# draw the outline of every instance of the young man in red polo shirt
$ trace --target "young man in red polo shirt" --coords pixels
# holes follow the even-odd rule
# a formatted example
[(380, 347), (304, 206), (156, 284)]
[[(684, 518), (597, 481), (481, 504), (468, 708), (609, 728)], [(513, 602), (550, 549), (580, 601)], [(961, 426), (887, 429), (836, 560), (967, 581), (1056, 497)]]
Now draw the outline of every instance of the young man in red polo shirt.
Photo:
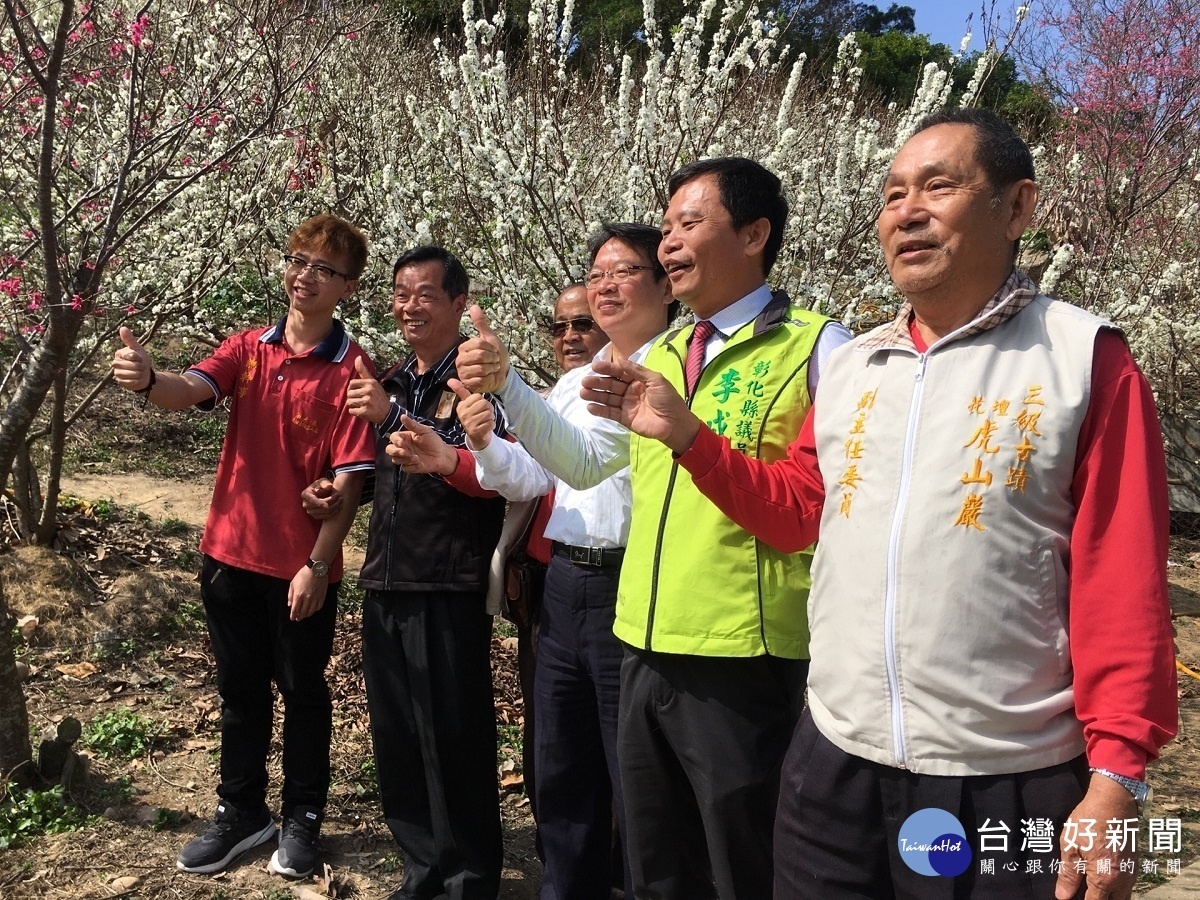
[(366, 240), (356, 228), (329, 214), (304, 221), (289, 238), (283, 285), (289, 300), (289, 313), (276, 324), (228, 337), (212, 356), (178, 375), (154, 370), (148, 354), (126, 327), (112, 364), (116, 382), (164, 409), (210, 408), (229, 397), (229, 421), (201, 549), (204, 555), (201, 589), (223, 706), (220, 799), (212, 826), (182, 849), (176, 865), (185, 872), (221, 872), (237, 855), (274, 837), (277, 828), (265, 802), (275, 680), (284, 701), (282, 832), (270, 866), (275, 872), (292, 877), (308, 876), (316, 863), (316, 844), (330, 781), (331, 702), (324, 672), (331, 653), (342, 564), (341, 545), (353, 519), (353, 505), (320, 523), (307, 516), (297, 499), (304, 487), (331, 469), (339, 492), (357, 497), (366, 473), (374, 468), (374, 439), (368, 423), (346, 412), (346, 390), (362, 352), (334, 317), (335, 306), (354, 292), (367, 258)]

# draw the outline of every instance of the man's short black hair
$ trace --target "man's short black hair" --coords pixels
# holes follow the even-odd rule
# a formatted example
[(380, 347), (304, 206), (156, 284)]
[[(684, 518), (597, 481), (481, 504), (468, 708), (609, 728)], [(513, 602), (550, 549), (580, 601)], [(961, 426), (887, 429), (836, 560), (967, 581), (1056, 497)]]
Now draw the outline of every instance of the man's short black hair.
[(739, 229), (761, 218), (766, 218), (770, 225), (770, 232), (763, 253), (763, 278), (769, 274), (778, 256), (789, 209), (779, 178), (757, 162), (744, 157), (720, 157), (688, 163), (671, 175), (668, 185), (669, 197), (673, 195), (686, 184), (700, 177), (711, 174), (716, 178), (721, 202), (730, 215), (734, 228)]
[(393, 267), (393, 281), (402, 268), (430, 261), (439, 261), (444, 269), (442, 287), (452, 299), (469, 293), (470, 280), (464, 267), (457, 257), (443, 247), (432, 245), (424, 245), (409, 249), (400, 254)]
[[(620, 222), (603, 222), (598, 230), (589, 237), (587, 243), (589, 258), (589, 266), (594, 265), (596, 257), (602, 248), (608, 241), (616, 239), (632, 247), (648, 260), (652, 266), (652, 276), (657, 283), (668, 276), (658, 257), (658, 250), (662, 240), (661, 230), (657, 227), (640, 223)], [(667, 308), (667, 324), (673, 321), (680, 309), (680, 301), (674, 300)]]
[(944, 108), (926, 116), (917, 124), (915, 134), (939, 125), (960, 124), (969, 126), (975, 130), (975, 156), (986, 175), (994, 197), (999, 197), (1006, 188), (1023, 179), (1036, 180), (1033, 158), (1027, 145), (1005, 120), (992, 111), (975, 108)]

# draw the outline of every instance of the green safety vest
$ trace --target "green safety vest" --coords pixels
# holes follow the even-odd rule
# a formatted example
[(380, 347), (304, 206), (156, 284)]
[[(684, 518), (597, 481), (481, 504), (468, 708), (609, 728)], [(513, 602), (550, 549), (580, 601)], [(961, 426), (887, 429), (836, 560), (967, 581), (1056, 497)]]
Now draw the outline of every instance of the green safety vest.
[[(810, 584), (811, 548), (791, 554), (776, 551), (731, 521), (696, 488), (688, 472), (680, 468), (666, 444), (632, 435), (630, 450), (633, 506), (630, 531), (620, 579), (614, 633), (632, 647), (662, 652), (721, 657), (748, 657), (766, 654), (793, 659), (808, 658), (807, 600)], [(827, 318), (792, 305), (785, 292), (775, 292), (771, 301), (757, 318), (739, 329), (704, 369), (689, 406), (707, 425), (748, 456), (770, 461), (782, 458), (798, 434), (809, 409), (808, 363)], [(682, 395), (690, 326), (664, 335), (650, 349), (643, 364), (663, 374)]]

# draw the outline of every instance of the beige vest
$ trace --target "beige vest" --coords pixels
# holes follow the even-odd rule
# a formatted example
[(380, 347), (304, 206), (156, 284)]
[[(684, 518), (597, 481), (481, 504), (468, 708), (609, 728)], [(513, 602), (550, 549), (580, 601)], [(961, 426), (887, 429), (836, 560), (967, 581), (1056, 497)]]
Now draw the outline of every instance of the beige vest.
[(1067, 304), (1041, 296), (1005, 322), (1003, 304), (987, 316), (1000, 324), (966, 337), (946, 336), (921, 357), (904, 348), (860, 350), (861, 338), (835, 353), (824, 372), (814, 426), (826, 496), (809, 603), (811, 638), (810, 704), (816, 725), (833, 743), (853, 755), (920, 773), (959, 776), (1019, 772), (1061, 763), (1083, 753), (1082, 727), (1075, 715), (1068, 627), (1069, 540), (1075, 513), (1071, 492), (1078, 434), (1088, 407), (1094, 340), (1104, 321)]

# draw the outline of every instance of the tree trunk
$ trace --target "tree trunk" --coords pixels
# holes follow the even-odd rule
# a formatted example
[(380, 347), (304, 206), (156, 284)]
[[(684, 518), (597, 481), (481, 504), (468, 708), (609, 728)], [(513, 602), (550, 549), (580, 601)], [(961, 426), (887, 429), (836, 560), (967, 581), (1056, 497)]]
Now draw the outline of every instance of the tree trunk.
[(4, 600), (2, 579), (0, 579), (0, 782), (10, 780), (16, 784), (27, 785), (31, 783), (34, 775), (28, 718), (24, 693), (20, 678), (17, 672), (12, 637), (14, 623)]

